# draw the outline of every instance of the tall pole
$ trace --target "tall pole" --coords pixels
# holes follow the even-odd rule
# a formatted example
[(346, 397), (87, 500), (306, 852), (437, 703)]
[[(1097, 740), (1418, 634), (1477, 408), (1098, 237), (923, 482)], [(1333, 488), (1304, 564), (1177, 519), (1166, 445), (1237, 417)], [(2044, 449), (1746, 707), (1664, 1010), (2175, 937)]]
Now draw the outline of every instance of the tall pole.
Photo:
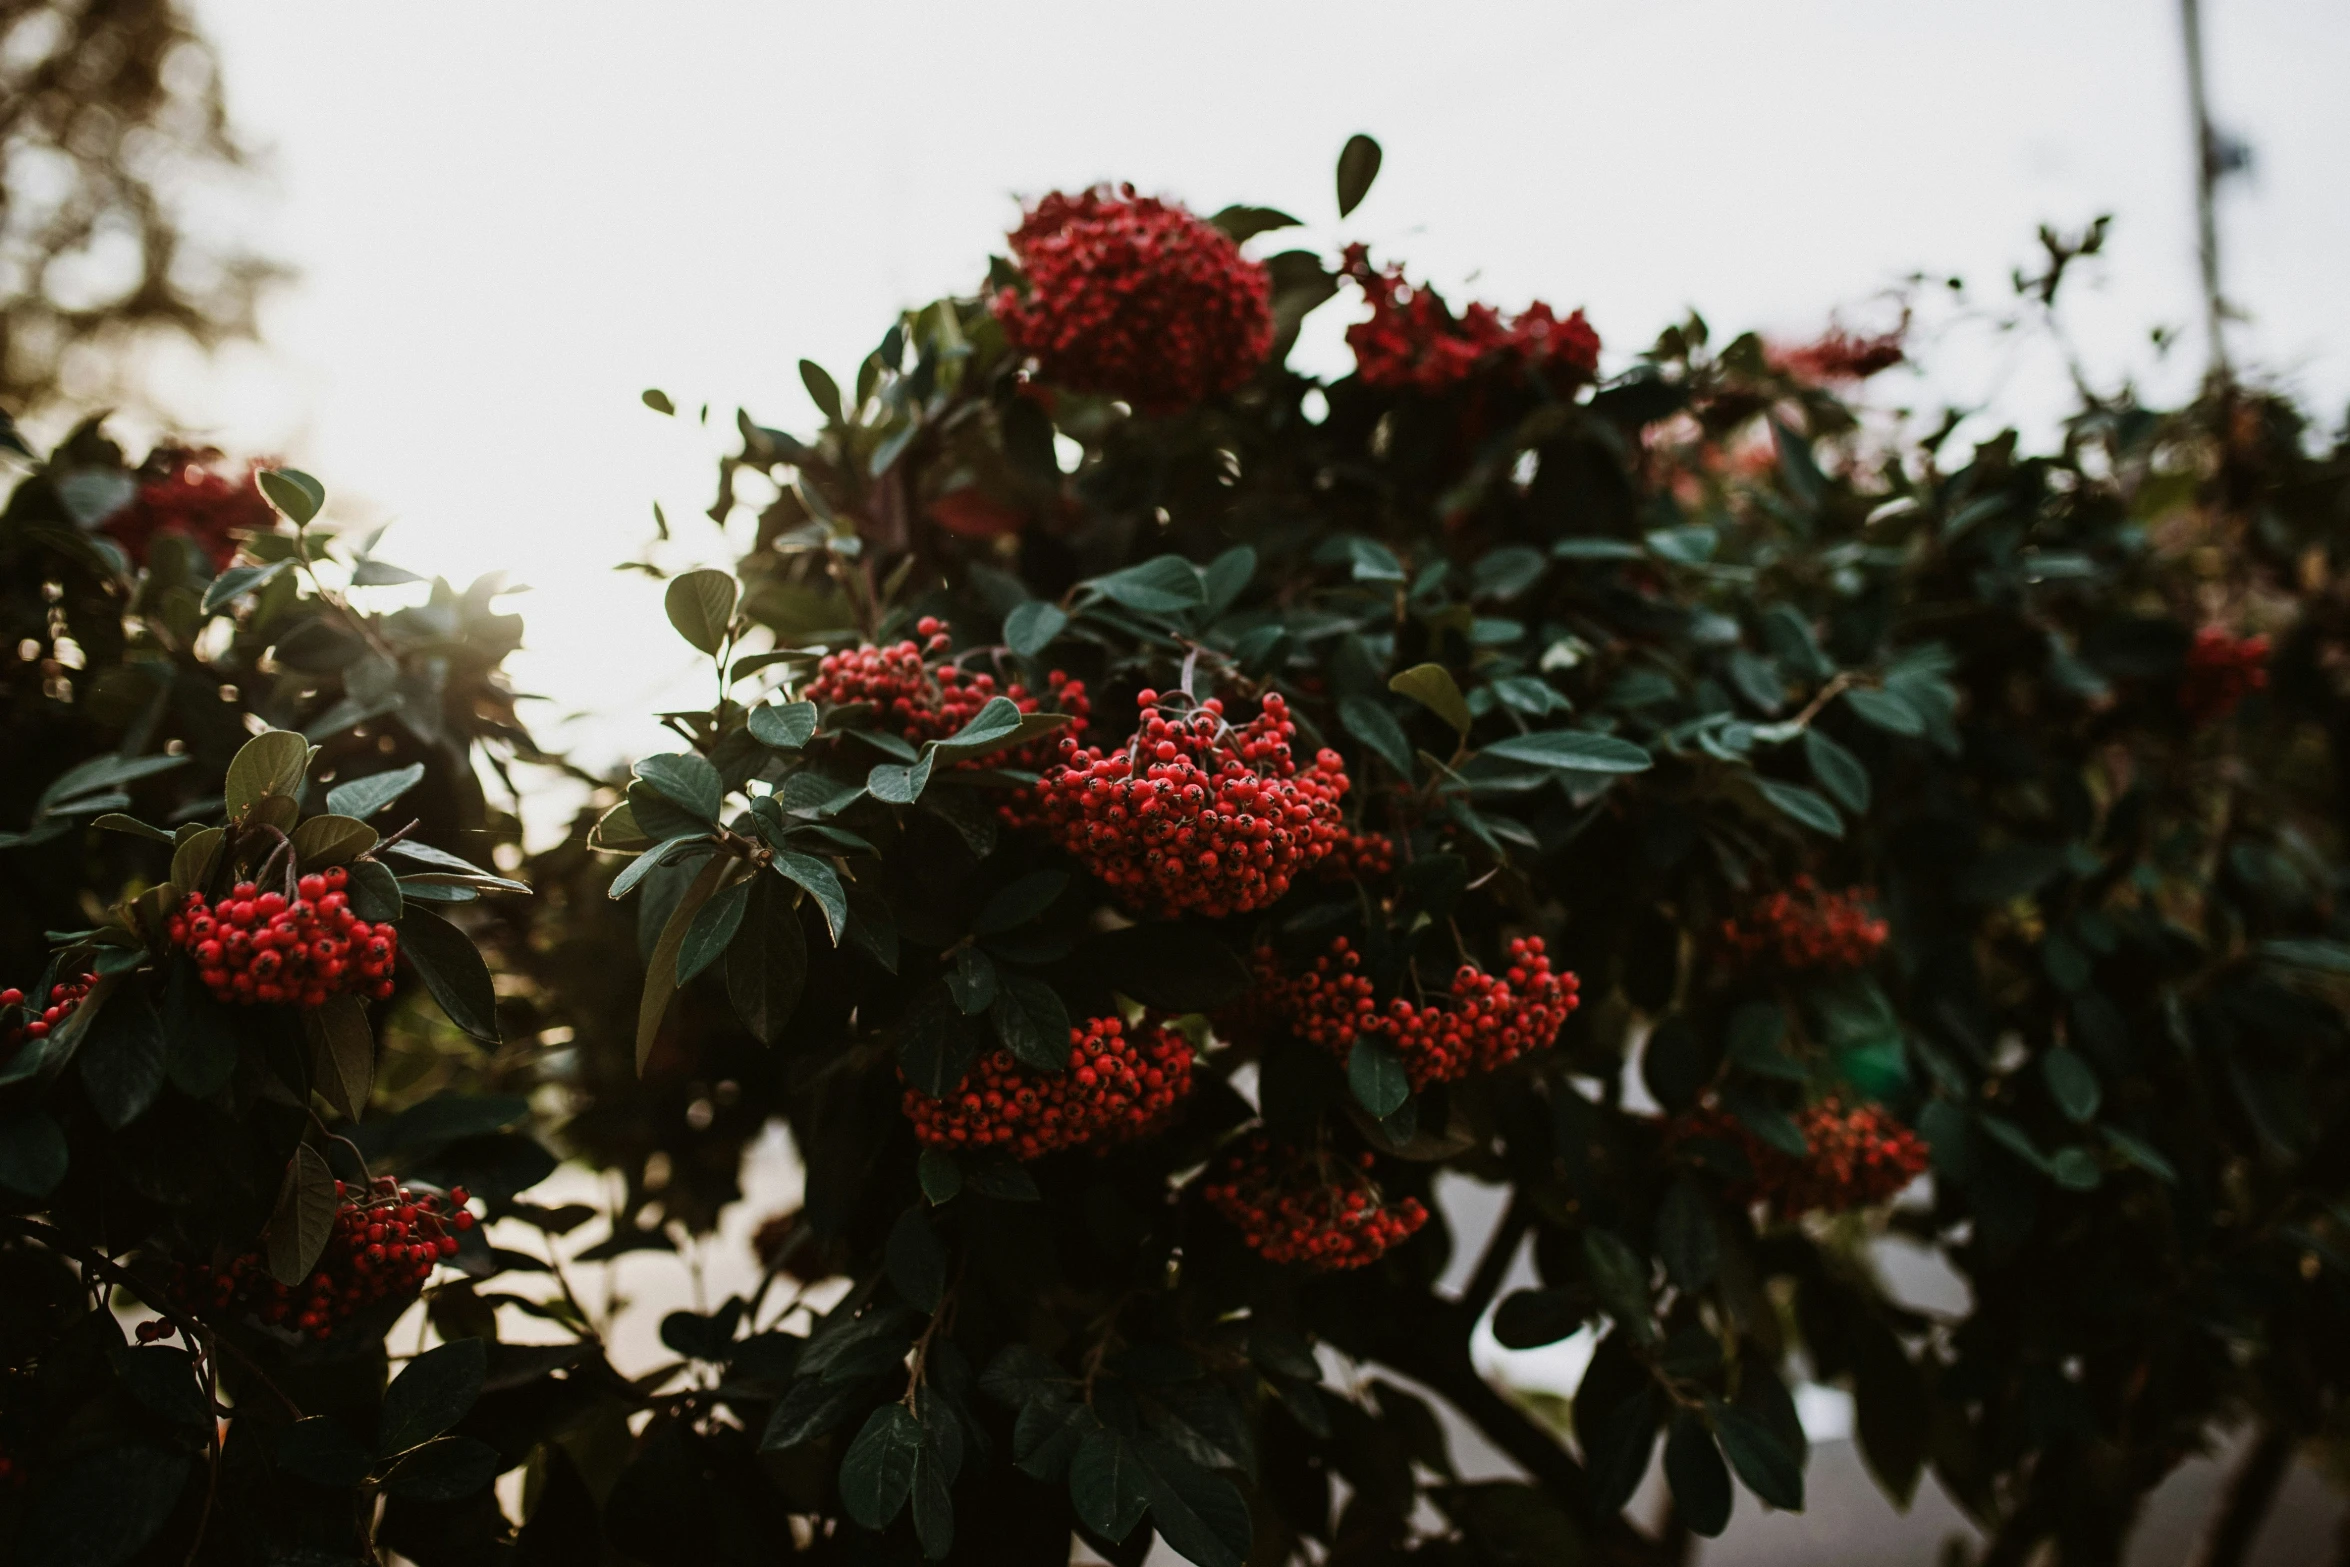
[(2180, 0), (2195, 161), (2199, 259), (2206, 318), (2210, 375), (2224, 381), (2231, 377), (2225, 335), (2226, 306), (2222, 290), (2215, 205), (2216, 182), (2225, 170), (2222, 150), (2208, 112), (2200, 0)]

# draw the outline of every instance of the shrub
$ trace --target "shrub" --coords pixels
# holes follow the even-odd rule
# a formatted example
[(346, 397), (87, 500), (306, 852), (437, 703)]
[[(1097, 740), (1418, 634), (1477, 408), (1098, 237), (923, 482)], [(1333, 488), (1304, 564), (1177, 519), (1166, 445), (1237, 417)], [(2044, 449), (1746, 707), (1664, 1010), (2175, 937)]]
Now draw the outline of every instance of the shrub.
[[(2334, 1432), (2342, 1378), (2345, 933), (2340, 914), (2340, 526), (2350, 471), (2283, 403), (2224, 383), (2174, 414), (2092, 398), (2051, 455), (1869, 422), (1844, 398), (1899, 342), (1777, 352), (1689, 320), (1595, 386), (1575, 317), (1444, 305), (1362, 260), (1290, 251), (1264, 261), (1272, 342), (1246, 378), (1132, 400), (1006, 338), (1017, 276), (903, 316), (848, 384), (802, 366), (825, 423), (805, 438), (742, 419), (717, 516), (766, 476), (753, 552), (668, 583), (670, 624), (717, 667), (720, 701), (666, 717), (680, 747), (645, 759), (474, 928), (506, 975), (497, 1011), (512, 1037), (564, 1038), (438, 1079), (474, 1089), (407, 1104), (326, 1073), (204, 1216), (219, 1252), (293, 1264), (288, 1236), (371, 1236), (331, 1195), (345, 1140), (416, 1191), (462, 1183), (487, 1218), (541, 1229), (548, 1261), (466, 1231), (424, 1292), (441, 1344), (387, 1380), (375, 1305), (313, 1291), (328, 1337), (268, 1333), (244, 1295), (176, 1322), (236, 1412), (216, 1465), (163, 1411), (197, 1396), (189, 1362), (151, 1376), (83, 1291), (95, 1279), (168, 1303), (163, 1262), (197, 1263), (185, 1222), (66, 1199), (132, 1154), (93, 1141), (5, 1256), (30, 1282), (10, 1364), (74, 1365), (89, 1435), (34, 1448), (21, 1538), (43, 1545), (94, 1485), (148, 1497), (145, 1532), (106, 1558), (394, 1550), (426, 1567), (488, 1559), (1065, 1561), (1073, 1534), (1121, 1564), (1162, 1540), (1190, 1561), (1678, 1561), (1739, 1504), (1801, 1507), (1805, 1443), (1788, 1386), (1798, 1369), (1854, 1392), (1862, 1456), (1899, 1503), (1928, 1471), (1987, 1533), (1986, 1561), (2113, 1561), (2149, 1489), (2230, 1427), (2261, 1433), (2229, 1508), (2255, 1521), (2293, 1445)], [(780, 1118), (806, 1165), (805, 1205), (760, 1226), (761, 1287), (662, 1323), (677, 1364), (625, 1379), (561, 1269), (713, 1232), (751, 1137)], [(1432, 373), (1306, 378), (1283, 363), (1300, 318), (1352, 289), (1392, 324), (1478, 345)], [(1484, 1382), (1469, 1347), (1486, 1318), (1506, 1346), (1597, 1336), (1564, 1428)], [(560, 1086), (562, 1151), (617, 1177), (608, 1235), (564, 1241), (590, 1217), (518, 1198), (553, 1162), (513, 1128), (531, 1086)], [(1887, 1293), (1867, 1251), (1886, 1232), (1935, 1248), (1972, 1292), (1955, 1318)], [(461, 936), (401, 923), (398, 950), (455, 1016), (481, 995)], [(234, 1018), (236, 1070), (257, 1079), (301, 1046)], [(1455, 1234), (1439, 1179), (1494, 1189), (1492, 1232)], [(1498, 1450), (1514, 1479), (1461, 1480), (1447, 1429)], [(1661, 1441), (1670, 1512), (1625, 1515)], [(1237, 246), (1290, 220), (1234, 207), (1213, 220)], [(502, 1342), (501, 1310), (554, 1324), (566, 1343)], [(366, 1029), (336, 1025), (319, 1060), (376, 1060)], [(487, 1487), (515, 1466), (529, 1476), (519, 1532)], [(63, 1077), (5, 1105), (81, 1115)], [(164, 950), (111, 941), (134, 995)], [(1341, 166), (1349, 206), (1377, 161), (1356, 144)]]

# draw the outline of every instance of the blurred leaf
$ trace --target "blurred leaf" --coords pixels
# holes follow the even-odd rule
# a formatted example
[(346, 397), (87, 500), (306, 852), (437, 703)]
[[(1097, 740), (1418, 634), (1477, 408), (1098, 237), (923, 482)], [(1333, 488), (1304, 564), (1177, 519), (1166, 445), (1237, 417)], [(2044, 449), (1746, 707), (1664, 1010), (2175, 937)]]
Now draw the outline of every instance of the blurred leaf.
[(1368, 135), (1358, 133), (1350, 137), (1342, 150), (1337, 167), (1337, 200), (1340, 219), (1349, 216), (1366, 196), (1379, 170), (1382, 159), (1381, 146)]

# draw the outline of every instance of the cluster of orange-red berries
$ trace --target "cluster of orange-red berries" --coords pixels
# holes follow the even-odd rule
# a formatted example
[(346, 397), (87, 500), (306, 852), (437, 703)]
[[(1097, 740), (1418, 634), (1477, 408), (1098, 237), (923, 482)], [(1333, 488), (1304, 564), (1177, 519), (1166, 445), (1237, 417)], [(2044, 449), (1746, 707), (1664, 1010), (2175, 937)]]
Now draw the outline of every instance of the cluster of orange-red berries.
[(1341, 826), (1339, 803), (1349, 786), (1340, 756), (1326, 747), (1301, 771), (1290, 753), (1295, 726), (1279, 693), (1266, 695), (1259, 716), (1237, 729), (1225, 720), (1221, 701), (1212, 697), (1186, 712), (1160, 711), (1157, 691), (1137, 693), (1144, 720), (1128, 745), (1109, 754), (1062, 740), (1063, 761), (1037, 785), (1040, 824), (1130, 906), (1147, 913), (1172, 916), (1191, 911), (1218, 918), (1263, 908), (1284, 895), (1296, 874), (1328, 854)]
[(1345, 1059), (1358, 1037), (1383, 1037), (1396, 1048), (1414, 1089), (1500, 1069), (1527, 1053), (1549, 1048), (1578, 1001), (1579, 980), (1572, 972), (1553, 971), (1540, 938), (1512, 939), (1509, 966), (1498, 976), (1463, 962), (1442, 1001), (1415, 1005), (1399, 996), (1380, 1009), (1370, 980), (1359, 972), (1360, 956), (1343, 937), (1306, 970), (1285, 977), (1269, 949), (1259, 951), (1260, 999), (1302, 1039)]
[(2250, 692), (2265, 688), (2268, 682), (2269, 638), (2259, 634), (2238, 639), (2221, 627), (2207, 626), (2198, 631), (2188, 650), (2178, 694), (2179, 709), (2192, 725), (2199, 727), (2227, 719)]
[(259, 464), (249, 464), (246, 473), (235, 480), (210, 468), (203, 459), (216, 454), (176, 449), (158, 453), (150, 462), (150, 472), (159, 465), (163, 471), (140, 486), (131, 502), (105, 520), (103, 530), (122, 546), (135, 564), (145, 564), (157, 533), (177, 533), (194, 543), (217, 569), (227, 566), (241, 545), (236, 533), (270, 531), (276, 518), (252, 481)]
[(1906, 360), (1903, 329), (1872, 336), (1857, 335), (1840, 328), (1834, 328), (1810, 343), (1774, 350), (1769, 357), (1776, 368), (1799, 380), (1815, 383), (1862, 380), (1891, 368)]
[(1046, 1073), (1033, 1070), (999, 1047), (984, 1053), (954, 1090), (938, 1101), (908, 1087), (902, 1106), (920, 1141), (950, 1151), (1002, 1150), (1025, 1162), (1064, 1148), (1117, 1143), (1150, 1134), (1192, 1089), (1194, 1051), (1184, 1036), (1163, 1025), (1146, 1026), (1129, 1033), (1120, 1018), (1095, 1018), (1071, 1029), (1066, 1072)]
[(1589, 379), (1596, 372), (1600, 340), (1579, 309), (1563, 319), (1539, 300), (1511, 319), (1489, 305), (1474, 302), (1455, 317), (1434, 289), (1405, 282), (1400, 266), (1372, 267), (1365, 245), (1353, 244), (1343, 252), (1343, 271), (1359, 285), (1374, 314), (1346, 329), (1363, 381), (1370, 386), (1442, 392), (1483, 369), (1500, 368), (1515, 374), (1543, 373), (1559, 391)]
[(0, 1011), (23, 1006), (28, 1014), (0, 1036), (0, 1049), (12, 1049), (23, 1041), (43, 1039), (75, 1011), (86, 998), (96, 977), (94, 973), (86, 973), (51, 985), (46, 1002), (34, 1007), (27, 1007), (25, 992), (15, 988), (0, 989)]
[(1821, 888), (1806, 874), (1786, 888), (1758, 899), (1743, 915), (1723, 921), (1722, 938), (1726, 950), (1748, 963), (1773, 962), (1788, 970), (1841, 970), (1859, 968), (1873, 960), (1888, 938), (1889, 925), (1870, 911), (1868, 891), (1857, 887), (1834, 893)]
[(1365, 1266), (1421, 1229), (1429, 1216), (1423, 1204), (1411, 1196), (1389, 1204), (1371, 1175), (1373, 1156), (1365, 1151), (1353, 1159), (1281, 1148), (1261, 1132), (1228, 1156), (1201, 1189), (1206, 1201), (1241, 1232), (1244, 1243), (1276, 1264), (1299, 1263), (1331, 1272)]
[(1341, 881), (1374, 878), (1390, 874), (1394, 867), (1394, 843), (1387, 835), (1369, 830), (1358, 830), (1341, 825), (1334, 831), (1328, 853), (1315, 866), (1320, 879)]
[(335, 994), (354, 993), (382, 1000), (392, 994), (398, 935), (393, 925), (360, 919), (349, 907), (346, 870), (336, 867), (300, 876), (293, 900), (276, 891), (262, 892), (253, 882), (239, 883), (215, 906), (201, 892), (191, 892), (166, 926), (170, 940), (190, 953), (205, 984), (220, 1001), (317, 1007)]
[(1046, 195), (1028, 211), (1009, 243), (1025, 277), (1026, 289), (1005, 288), (994, 299), (993, 310), (1014, 353), (1036, 360), (1043, 380), (1053, 385), (1124, 400), (1146, 414), (1171, 413), (1237, 387), (1267, 358), (1272, 336), (1269, 277), (1263, 265), (1247, 260), (1229, 236), (1175, 204), (1137, 195), (1128, 187)]
[[(175, 1263), (168, 1286), (174, 1306), (194, 1314), (247, 1311), (264, 1322), (312, 1339), (328, 1339), (337, 1325), (373, 1305), (420, 1290), (436, 1265), (458, 1252), (458, 1235), (475, 1225), (464, 1187), (451, 1188), (445, 1200), (436, 1193), (412, 1191), (389, 1177), (378, 1177), (360, 1192), (336, 1182), (339, 1205), (333, 1229), (313, 1272), (300, 1285), (289, 1287), (272, 1277), (262, 1252), (249, 1250), (220, 1265)], [(167, 1323), (149, 1322), (138, 1331), (143, 1342), (169, 1335)]]
[(1752, 1171), (1752, 1179), (1733, 1182), (1728, 1195), (1742, 1203), (1764, 1200), (1782, 1218), (1813, 1212), (1838, 1214), (1888, 1201), (1926, 1169), (1929, 1152), (1920, 1136), (1871, 1104), (1848, 1108), (1832, 1095), (1796, 1113), (1793, 1119), (1809, 1146), (1803, 1157), (1792, 1156), (1763, 1141), (1733, 1115), (1717, 1107), (1702, 1107), (1675, 1123), (1666, 1134), (1669, 1149), (1698, 1138), (1725, 1140), (1738, 1148)]
[[(829, 705), (870, 704), (890, 727), (914, 744), (951, 737), (969, 723), (993, 697), (1007, 697), (1025, 714), (1039, 712), (1042, 703), (1017, 680), (1001, 686), (991, 672), (969, 672), (942, 656), (951, 644), (951, 627), (947, 621), (925, 616), (916, 623), (919, 642), (907, 639), (888, 647), (868, 646), (826, 655), (802, 694), (810, 700)], [(1091, 710), (1084, 683), (1054, 669), (1047, 678), (1054, 710), (1072, 715), (1065, 734), (1082, 734)], [(1014, 750), (997, 753), (973, 765), (1039, 768), (1051, 757), (1051, 737)]]

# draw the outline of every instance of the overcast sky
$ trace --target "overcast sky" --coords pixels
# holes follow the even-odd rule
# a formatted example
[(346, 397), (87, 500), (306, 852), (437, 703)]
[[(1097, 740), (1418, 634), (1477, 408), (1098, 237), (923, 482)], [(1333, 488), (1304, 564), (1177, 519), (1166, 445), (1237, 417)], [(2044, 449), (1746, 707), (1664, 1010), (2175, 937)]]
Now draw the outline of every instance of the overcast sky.
[[(1359, 236), (1455, 293), (1587, 308), (1614, 364), (1693, 304), (1721, 330), (1815, 331), (1839, 305), (1857, 319), (1909, 272), (1962, 275), (1994, 307), (2039, 225), (2117, 215), (2108, 261), (2085, 277), (2070, 323), (2091, 365), (2176, 396), (2201, 366), (2181, 67), (2172, 0), (1650, 0), (1637, 4), (1312, 4), (667, 4), (195, 0), (223, 57), (233, 112), (266, 161), (238, 222), (300, 274), (267, 312), (265, 347), (170, 369), (165, 385), (183, 420), (236, 451), (276, 451), (323, 477), (341, 507), (398, 519), (386, 553), (455, 578), (502, 568), (535, 585), (520, 684), (559, 699), (536, 720), (549, 735), (606, 755), (647, 742), (638, 714), (673, 686), (687, 659), (661, 624), (657, 586), (608, 568), (642, 551), (656, 498), (681, 526), (667, 563), (724, 562), (729, 551), (705, 523), (713, 442), (638, 403), (650, 385), (729, 428), (738, 403), (769, 425), (812, 422), (794, 367), (803, 354), (846, 371), (902, 305), (973, 286), (1022, 196), (1111, 177), (1212, 210), (1234, 200), (1277, 205), (1308, 221), (1307, 244)], [(2350, 392), (2350, 169), (2350, 7), (2333, 0), (2206, 0), (2216, 111), (2258, 157), (2226, 205), (2232, 290), (2251, 313), (2239, 350), (2335, 411)], [(2054, 363), (1962, 335), (1942, 348), (1933, 382), (1886, 389), (2044, 419), (2062, 394)], [(1357, 129), (1383, 140), (1387, 164), (1368, 203), (1341, 229), (1330, 192), (1335, 151)], [(1343, 298), (1299, 352), (1342, 366)], [(2187, 329), (2188, 346), (2159, 361), (2146, 339), (2152, 326)], [(586, 729), (557, 720), (584, 707), (623, 715)]]

